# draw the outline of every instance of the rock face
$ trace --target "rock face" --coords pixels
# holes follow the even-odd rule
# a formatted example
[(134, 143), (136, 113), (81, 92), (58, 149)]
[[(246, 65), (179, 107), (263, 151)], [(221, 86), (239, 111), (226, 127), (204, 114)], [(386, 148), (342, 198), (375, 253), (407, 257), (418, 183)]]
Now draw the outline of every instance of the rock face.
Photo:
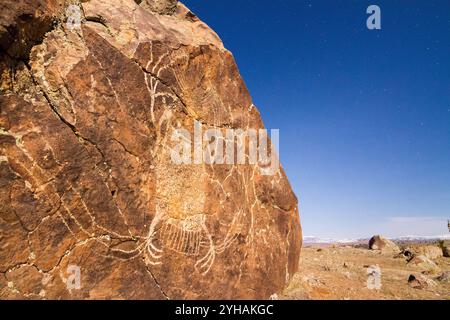
[(379, 250), (382, 252), (386, 252), (390, 253), (395, 252), (397, 253), (401, 251), (400, 250), (398, 246), (393, 242), (391, 240), (387, 239), (382, 236), (378, 235), (374, 235), (369, 241), (369, 249), (374, 250)]
[[(2, 50), (0, 60), (0, 298), (117, 299), (232, 299), (236, 298), (267, 299), (282, 289), (297, 270), (301, 245), (301, 231), (296, 198), (281, 167), (268, 176), (260, 164), (240, 163), (234, 164), (174, 163), (171, 152), (178, 142), (172, 138), (179, 128), (186, 128), (188, 134), (199, 130), (264, 129), (263, 125), (230, 52), (225, 49), (217, 35), (180, 3), (144, 0), (146, 5), (130, 0), (45, 1), (3, 0), (0, 6), (0, 33)], [(77, 20), (77, 14), (81, 14), (81, 24)]]

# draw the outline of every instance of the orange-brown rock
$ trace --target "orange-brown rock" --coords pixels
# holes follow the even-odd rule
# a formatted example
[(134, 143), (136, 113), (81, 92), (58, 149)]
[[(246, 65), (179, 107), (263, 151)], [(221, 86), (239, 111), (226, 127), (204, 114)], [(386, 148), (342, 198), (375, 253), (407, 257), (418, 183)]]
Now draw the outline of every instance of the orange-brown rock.
[(423, 275), (417, 275), (411, 274), (408, 279), (408, 282), (409, 286), (415, 289), (424, 289), (430, 287), (436, 286), (436, 283), (432, 280)]
[[(196, 122), (203, 129), (262, 129), (263, 125), (230, 52), (225, 49), (217, 35), (180, 3), (145, 0), (146, 5), (132, 0), (43, 1), (5, 0), (1, 3), (0, 115), (0, 298), (118, 299), (239, 298), (265, 299), (282, 290), (286, 283), (297, 270), (301, 245), (301, 232), (296, 198), (281, 167), (272, 175), (264, 175), (259, 164), (175, 164), (169, 156), (175, 142), (170, 138), (177, 128), (193, 130)], [(81, 25), (68, 25), (67, 11), (69, 4), (81, 9)], [(80, 269), (79, 286), (71, 286), (74, 274), (72, 266)]]
[(379, 235), (374, 235), (369, 241), (369, 249), (374, 250), (380, 250), (381, 252), (392, 253), (399, 253), (400, 251), (399, 247), (392, 241), (384, 237)]

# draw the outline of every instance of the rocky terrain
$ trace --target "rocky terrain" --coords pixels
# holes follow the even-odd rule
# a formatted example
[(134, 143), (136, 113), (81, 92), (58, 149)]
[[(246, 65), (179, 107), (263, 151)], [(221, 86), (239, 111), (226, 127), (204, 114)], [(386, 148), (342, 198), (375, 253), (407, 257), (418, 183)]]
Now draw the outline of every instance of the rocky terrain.
[[(277, 166), (273, 175), (266, 174), (266, 164), (233, 161), (215, 164), (182, 162), (174, 163), (171, 151), (177, 146), (173, 138), (180, 128), (189, 136), (197, 129), (224, 133), (228, 130), (258, 130), (264, 128), (262, 120), (240, 75), (233, 57), (216, 34), (183, 4), (172, 0), (1, 0), (0, 8), (0, 299), (232, 299), (236, 298), (263, 299), (282, 290), (298, 269), (301, 241), (301, 231), (296, 198), (281, 167)], [(218, 140), (200, 142), (200, 147), (218, 144)], [(176, 135), (177, 140), (187, 139), (186, 135)], [(250, 157), (246, 150), (244, 161)]]
[[(303, 248), (299, 267), (300, 271), (295, 275), (289, 286), (279, 298), (284, 299), (301, 299), (360, 300), (364, 299), (375, 300), (387, 299), (391, 300), (404, 299), (439, 299), (450, 300), (450, 257), (443, 257), (443, 251), (440, 243), (432, 242), (428, 243), (408, 241), (400, 243), (397, 250), (370, 250), (368, 242), (364, 245), (358, 244), (311, 245)], [(369, 274), (371, 269), (378, 266), (380, 273), (381, 287), (377, 289), (370, 286)]]

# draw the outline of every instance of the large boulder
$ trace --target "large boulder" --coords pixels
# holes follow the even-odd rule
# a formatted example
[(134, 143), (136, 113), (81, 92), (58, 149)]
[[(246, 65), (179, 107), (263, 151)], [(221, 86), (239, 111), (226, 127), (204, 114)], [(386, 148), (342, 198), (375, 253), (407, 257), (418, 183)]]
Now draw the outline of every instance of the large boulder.
[(382, 252), (392, 253), (396, 253), (400, 252), (400, 248), (392, 241), (384, 237), (379, 235), (374, 235), (369, 241), (369, 249), (372, 250), (379, 250)]
[[(264, 129), (263, 122), (240, 75), (231, 53), (225, 49), (219, 37), (182, 4), (172, 7), (174, 1), (155, 1), (111, 0), (57, 1), (3, 0), (0, 19), (2, 43), (0, 61), (0, 273), (0, 298), (119, 299), (265, 299), (282, 290), (297, 270), (301, 245), (301, 231), (296, 198), (282, 168), (278, 164), (270, 174), (266, 163), (232, 162), (208, 164), (202, 162), (174, 161), (173, 153), (182, 138), (186, 140), (198, 130), (225, 133), (231, 130)], [(82, 14), (81, 25), (72, 15)], [(245, 149), (244, 160), (249, 158), (249, 150)], [(209, 145), (200, 139), (200, 148)]]

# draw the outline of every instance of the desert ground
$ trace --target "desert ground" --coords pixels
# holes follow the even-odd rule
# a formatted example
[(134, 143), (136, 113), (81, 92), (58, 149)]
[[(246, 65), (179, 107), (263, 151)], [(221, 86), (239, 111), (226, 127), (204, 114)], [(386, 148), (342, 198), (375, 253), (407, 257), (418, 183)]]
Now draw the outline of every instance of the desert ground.
[[(319, 299), (336, 300), (385, 299), (394, 300), (439, 299), (450, 300), (450, 258), (441, 256), (435, 257), (428, 263), (416, 265), (408, 262), (404, 255), (393, 252), (384, 252), (377, 250), (371, 250), (366, 246), (359, 244), (351, 245), (313, 245), (307, 246), (302, 249), (299, 272), (295, 274), (287, 288), (279, 298), (300, 300)], [(367, 284), (368, 278), (368, 267), (378, 265), (381, 272), (381, 289), (369, 289)], [(398, 244), (401, 250), (406, 248), (412, 244)], [(420, 281), (408, 281), (411, 275), (415, 276)], [(430, 244), (413, 244), (417, 247), (428, 246)]]

